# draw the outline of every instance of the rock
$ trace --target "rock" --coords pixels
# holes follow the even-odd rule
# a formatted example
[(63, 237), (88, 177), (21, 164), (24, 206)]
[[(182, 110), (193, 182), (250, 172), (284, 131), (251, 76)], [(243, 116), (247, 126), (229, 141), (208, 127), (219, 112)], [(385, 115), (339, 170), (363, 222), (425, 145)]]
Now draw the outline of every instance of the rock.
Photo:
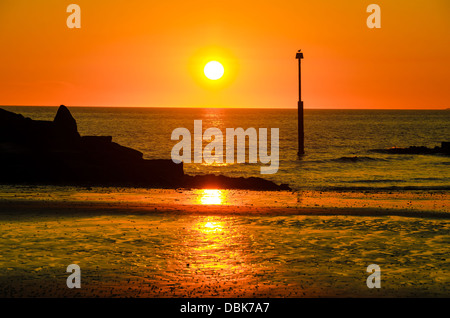
[(403, 154), (414, 155), (419, 154), (423, 155), (432, 154), (439, 154), (450, 155), (450, 149), (449, 145), (450, 143), (446, 142), (442, 142), (442, 147), (437, 146), (433, 148), (429, 148), (424, 146), (411, 146), (407, 148), (394, 147), (386, 149), (370, 149), (371, 152), (391, 154)]
[(206, 188), (268, 190), (286, 190), (290, 188), (286, 185), (279, 186), (272, 182), (261, 178), (234, 178), (223, 176), (208, 175), (200, 176), (186, 176), (183, 171), (183, 164), (176, 164), (170, 159), (144, 160), (142, 152), (112, 142), (112, 136), (82, 136), (78, 133), (76, 121), (66, 107), (61, 105), (53, 121), (36, 121), (8, 111), (0, 109), (0, 183), (24, 183), (70, 185), (93, 186), (120, 186), (174, 188)]
[(102, 143), (111, 143), (112, 141), (112, 136), (82, 136), (81, 139), (84, 144), (89, 145), (94, 145)]
[(112, 142), (112, 136), (84, 136), (80, 138), (80, 146), (83, 151), (93, 160), (102, 161), (109, 161), (113, 160), (122, 162), (123, 161), (138, 161), (143, 159), (143, 153), (134, 149), (128, 147), (122, 146), (116, 143)]
[(189, 188), (221, 189), (245, 189), (265, 191), (291, 190), (287, 184), (278, 185), (271, 181), (261, 178), (253, 177), (245, 178), (241, 177), (237, 178), (220, 175), (206, 174), (208, 175), (201, 175), (193, 176), (185, 175), (183, 181), (184, 187)]
[(53, 123), (49, 121), (37, 121), (26, 118), (24, 116), (0, 109), (0, 142), (5, 142), (14, 143), (17, 145), (29, 145), (27, 146), (38, 148), (47, 146), (54, 142), (56, 134)]
[(441, 145), (441, 147), (444, 153), (450, 154), (450, 142), (442, 142)]
[(53, 122), (49, 121), (33, 120), (24, 116), (0, 109), (0, 141), (5, 141), (25, 145), (29, 145), (34, 148), (49, 148), (65, 146), (69, 144), (71, 145), (79, 140), (80, 136), (77, 129), (77, 125), (69, 110), (64, 106), (60, 106)]
[(74, 142), (80, 140), (80, 135), (77, 128), (77, 124), (75, 120), (68, 109), (63, 105), (61, 105), (58, 110), (56, 115), (53, 121), (58, 137), (59, 138), (64, 140), (67, 142)]

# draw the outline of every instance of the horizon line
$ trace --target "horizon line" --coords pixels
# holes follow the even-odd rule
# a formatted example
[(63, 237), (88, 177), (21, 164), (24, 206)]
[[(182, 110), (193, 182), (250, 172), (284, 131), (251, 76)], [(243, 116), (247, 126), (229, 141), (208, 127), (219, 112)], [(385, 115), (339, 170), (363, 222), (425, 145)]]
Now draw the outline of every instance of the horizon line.
[[(228, 107), (224, 106), (116, 106), (105, 106), (93, 105), (89, 106), (75, 105), (69, 105), (61, 104), (59, 105), (0, 105), (0, 107), (58, 107), (62, 105), (67, 107), (84, 108), (167, 108), (171, 108), (176, 109), (183, 108), (197, 108), (201, 109), (203, 108), (226, 109), (273, 109), (292, 110), (296, 110), (296, 107), (244, 107), (232, 106)], [(450, 108), (444, 108), (446, 107), (442, 108), (305, 108), (305, 110), (450, 110)]]

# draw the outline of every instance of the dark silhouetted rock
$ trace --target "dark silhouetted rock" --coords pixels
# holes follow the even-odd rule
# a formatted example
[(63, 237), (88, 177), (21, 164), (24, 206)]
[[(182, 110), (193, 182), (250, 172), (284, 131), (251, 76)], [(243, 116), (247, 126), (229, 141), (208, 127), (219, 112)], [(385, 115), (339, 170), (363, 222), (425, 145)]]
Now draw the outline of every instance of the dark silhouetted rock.
[(251, 177), (247, 178), (239, 177), (241, 178), (236, 178), (219, 175), (207, 174), (209, 175), (201, 175), (193, 176), (185, 175), (184, 179), (184, 183), (185, 187), (192, 188), (222, 189), (249, 189), (263, 191), (287, 190), (291, 190), (287, 184), (278, 185), (268, 180), (261, 178)]
[(58, 110), (56, 115), (53, 121), (55, 128), (59, 138), (68, 142), (75, 142), (79, 140), (80, 136), (77, 128), (77, 124), (75, 120), (68, 109), (63, 105), (61, 105)]
[(439, 154), (450, 155), (450, 143), (448, 142), (442, 142), (442, 146), (440, 147), (437, 146), (433, 148), (429, 148), (424, 146), (411, 146), (407, 148), (394, 147), (386, 149), (373, 149), (369, 151), (373, 152), (391, 154), (413, 154), (411, 155), (418, 154)]
[(171, 160), (162, 159), (152, 160), (143, 159), (143, 154), (137, 150), (122, 146), (113, 142), (111, 136), (80, 136), (77, 129), (77, 124), (70, 112), (65, 106), (61, 105), (53, 121), (36, 121), (8, 111), (0, 109), (0, 183), (23, 183), (71, 185), (123, 186), (144, 187), (179, 188), (200, 188), (272, 190), (290, 190), (287, 185), (279, 186), (272, 182), (261, 178), (233, 178), (222, 176), (209, 175), (203, 176), (188, 176), (183, 173), (183, 164), (176, 164)]
[(120, 162), (125, 161), (140, 161), (143, 157), (143, 153), (131, 148), (125, 147), (113, 142), (111, 136), (82, 136), (81, 139), (80, 146), (83, 151), (93, 160), (110, 161), (112, 160)]
[(442, 142), (441, 145), (441, 147), (444, 153), (450, 154), (450, 142)]

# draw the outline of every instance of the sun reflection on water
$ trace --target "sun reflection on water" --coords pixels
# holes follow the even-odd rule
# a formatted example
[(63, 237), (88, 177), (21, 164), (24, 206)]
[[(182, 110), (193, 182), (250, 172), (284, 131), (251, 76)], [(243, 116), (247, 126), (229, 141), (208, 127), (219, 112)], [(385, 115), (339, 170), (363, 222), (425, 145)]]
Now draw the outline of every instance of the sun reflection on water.
[(197, 195), (197, 202), (198, 204), (207, 205), (221, 205), (225, 203), (225, 194), (223, 190), (218, 190), (204, 189), (202, 190), (198, 190)]

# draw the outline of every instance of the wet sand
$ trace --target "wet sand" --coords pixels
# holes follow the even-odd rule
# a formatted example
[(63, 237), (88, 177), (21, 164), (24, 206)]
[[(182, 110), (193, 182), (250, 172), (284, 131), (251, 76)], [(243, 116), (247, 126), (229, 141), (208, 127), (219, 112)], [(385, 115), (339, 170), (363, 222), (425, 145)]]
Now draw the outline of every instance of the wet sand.
[(241, 214), (265, 214), (276, 215), (323, 214), (379, 215), (424, 216), (429, 217), (450, 218), (450, 193), (446, 191), (353, 191), (349, 192), (329, 191), (255, 191), (233, 190), (202, 190), (123, 188), (93, 188), (42, 186), (4, 186), (0, 187), (0, 215), (11, 211), (15, 213), (35, 211), (46, 213), (58, 212), (97, 213), (144, 213), (213, 214), (218, 215)]
[[(33, 188), (4, 188), (0, 197), (0, 297), (379, 297), (450, 297), (450, 220), (448, 216), (448, 194), (444, 192), (416, 193), (301, 193), (203, 192), (172, 190), (77, 189)], [(80, 264), (82, 289), (69, 289), (66, 285), (66, 267), (72, 263)], [(381, 269), (381, 289), (368, 289), (366, 267), (377, 263)]]

